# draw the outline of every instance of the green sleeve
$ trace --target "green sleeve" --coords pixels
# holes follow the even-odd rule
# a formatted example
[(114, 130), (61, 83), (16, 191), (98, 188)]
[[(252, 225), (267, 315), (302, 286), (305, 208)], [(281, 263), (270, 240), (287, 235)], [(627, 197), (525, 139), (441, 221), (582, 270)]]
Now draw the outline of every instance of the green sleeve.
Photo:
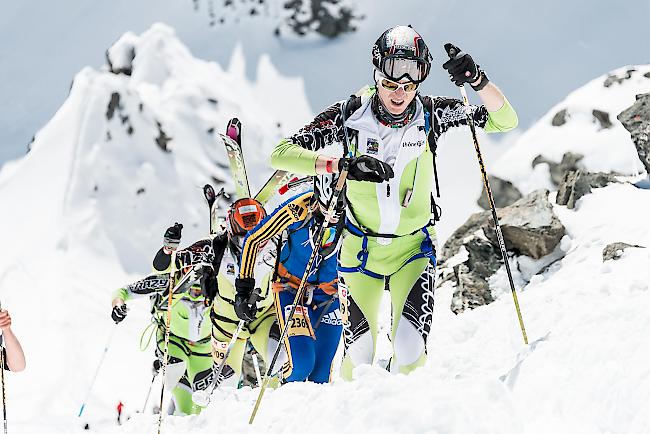
[(484, 130), (489, 133), (496, 132), (505, 132), (514, 129), (518, 124), (518, 118), (515, 111), (506, 98), (502, 107), (498, 110), (494, 112), (488, 112), (488, 120)]
[(310, 175), (316, 175), (315, 165), (319, 154), (317, 152), (304, 148), (297, 144), (295, 144), (288, 140), (284, 139), (275, 147), (271, 155), (271, 166), (275, 169), (280, 169), (299, 174)]
[(129, 292), (126, 288), (121, 288), (116, 291), (115, 291), (112, 299), (119, 298), (125, 301), (130, 300), (131, 296)]

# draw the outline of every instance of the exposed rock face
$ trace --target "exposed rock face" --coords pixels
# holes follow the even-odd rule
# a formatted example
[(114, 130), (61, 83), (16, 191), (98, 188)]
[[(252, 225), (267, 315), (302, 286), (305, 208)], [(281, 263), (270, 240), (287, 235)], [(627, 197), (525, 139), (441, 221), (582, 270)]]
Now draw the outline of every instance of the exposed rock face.
[(626, 243), (620, 242), (615, 242), (617, 243), (612, 243), (608, 245), (604, 248), (602, 253), (603, 261), (611, 260), (609, 259), (617, 260), (621, 257), (625, 249), (630, 248), (646, 248), (638, 245), (631, 245)]
[(611, 122), (609, 118), (609, 114), (610, 113), (595, 109), (591, 111), (593, 115), (596, 120), (600, 125), (602, 129), (606, 129), (611, 128), (613, 124)]
[(465, 262), (454, 267), (454, 273), (453, 278), (457, 283), (457, 288), (452, 297), (452, 304), (451, 308), (454, 313), (460, 313), (466, 309), (470, 309), (490, 303), (494, 300), (491, 294), (488, 283), (489, 277), (497, 271), (501, 265), (501, 255), (498, 249), (493, 246), (488, 240), (476, 235), (472, 235), (466, 240), (464, 245), (468, 252), (468, 260)]
[[(300, 36), (305, 36), (311, 32), (315, 32), (327, 38), (332, 39), (344, 34), (356, 31), (353, 21), (360, 19), (353, 14), (352, 9), (343, 5), (339, 5), (339, 0), (313, 0), (309, 1), (301, 0), (289, 0), (284, 3), (284, 9), (291, 11), (290, 16), (286, 19), (285, 24), (295, 33)], [(276, 34), (281, 33), (278, 30)]]
[(440, 253), (440, 266), (442, 262), (456, 254), (464, 243), (464, 239), (487, 226), (487, 223), (490, 218), (490, 211), (476, 213), (471, 215), (466, 222), (457, 229), (447, 240), (443, 246)]
[[(451, 236), (442, 248), (440, 267), (445, 268), (445, 261), (454, 256), (463, 248), (467, 251), (467, 259), (461, 258), (458, 264), (454, 258), (455, 264), (449, 264), (447, 270), (453, 266), (453, 273), (447, 273), (443, 281), (451, 280), (457, 287), (452, 299), (452, 310), (456, 313), (492, 302), (493, 298), (487, 281), (502, 265), (501, 253), (495, 233), (490, 210), (473, 215)], [(497, 211), (506, 247), (509, 252), (526, 255), (534, 259), (538, 259), (554, 253), (560, 240), (565, 233), (565, 229), (553, 211), (552, 206), (548, 199), (548, 190), (538, 190), (510, 205)]]
[(635, 103), (630, 107), (619, 114), (617, 118), (630, 133), (640, 159), (645, 167), (646, 172), (650, 173), (650, 94), (637, 95)]
[(619, 84), (626, 80), (630, 79), (632, 77), (632, 73), (636, 71), (636, 69), (632, 68), (626, 71), (626, 72), (622, 74), (617, 76), (612, 74), (608, 75), (603, 84), (604, 87), (609, 87), (615, 84)]
[(533, 168), (542, 163), (548, 163), (551, 180), (555, 186), (560, 185), (565, 175), (568, 171), (573, 171), (583, 168), (579, 163), (584, 157), (583, 155), (576, 153), (568, 152), (564, 154), (560, 163), (555, 162), (547, 159), (542, 155), (538, 155), (532, 162), (532, 166)]
[[(488, 178), (494, 201), (497, 208), (501, 208), (510, 205), (518, 200), (522, 197), (521, 192), (509, 181), (505, 180), (489, 174)], [(477, 201), (477, 204), (484, 209), (489, 209), (489, 202), (484, 187), (480, 197)]]
[(552, 126), (556, 126), (556, 127), (564, 125), (567, 121), (567, 111), (566, 109), (562, 109), (554, 115), (551, 122)]
[(566, 173), (564, 178), (559, 186), (556, 201), (557, 205), (565, 205), (570, 209), (574, 209), (577, 201), (584, 195), (591, 193), (592, 188), (601, 188), (611, 183), (618, 182), (614, 175), (605, 173), (589, 173), (581, 170), (571, 171)]
[[(555, 248), (565, 233), (565, 229), (558, 217), (553, 212), (552, 205), (548, 199), (549, 192), (545, 190), (537, 190), (508, 207), (499, 210), (498, 214), (505, 243), (508, 250), (537, 259), (552, 253)], [(493, 222), (489, 220), (486, 235), (494, 245), (497, 245)]]

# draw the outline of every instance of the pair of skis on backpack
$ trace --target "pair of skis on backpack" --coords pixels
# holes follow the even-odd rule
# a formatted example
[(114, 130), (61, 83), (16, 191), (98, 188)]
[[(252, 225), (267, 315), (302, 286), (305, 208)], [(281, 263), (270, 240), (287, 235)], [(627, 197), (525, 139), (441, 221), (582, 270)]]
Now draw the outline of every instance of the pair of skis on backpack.
[[(254, 197), (251, 195), (241, 143), (241, 122), (236, 118), (232, 118), (227, 125), (225, 134), (218, 134), (225, 146), (233, 180), (237, 199), (248, 198), (253, 198), (263, 206), (276, 194), (282, 194), (291, 188), (304, 182), (310, 178), (298, 179), (288, 172), (281, 170), (276, 170), (260, 190)], [(210, 231), (212, 235), (218, 226), (218, 198), (226, 195), (223, 188), (217, 193), (210, 184), (205, 184), (204, 189), (204, 195), (210, 208)]]

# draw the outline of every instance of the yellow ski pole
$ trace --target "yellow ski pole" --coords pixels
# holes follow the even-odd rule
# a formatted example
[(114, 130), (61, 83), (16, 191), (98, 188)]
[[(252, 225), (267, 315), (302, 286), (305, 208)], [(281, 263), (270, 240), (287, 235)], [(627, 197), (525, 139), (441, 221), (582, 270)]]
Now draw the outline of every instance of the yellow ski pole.
[[(468, 124), (470, 128), (477, 157), (486, 193), (490, 206), (492, 216), (495, 226), (495, 230), (508, 278), (524, 342), (527, 346), (528, 341), (519, 304), (507, 256), (506, 248), (496, 210), (496, 206), (493, 197), (484, 163), (480, 149), (475, 127), (465, 87), (459, 86), (465, 108)], [(460, 49), (452, 44), (446, 43), (444, 47), (449, 57), (453, 59), (460, 53)]]

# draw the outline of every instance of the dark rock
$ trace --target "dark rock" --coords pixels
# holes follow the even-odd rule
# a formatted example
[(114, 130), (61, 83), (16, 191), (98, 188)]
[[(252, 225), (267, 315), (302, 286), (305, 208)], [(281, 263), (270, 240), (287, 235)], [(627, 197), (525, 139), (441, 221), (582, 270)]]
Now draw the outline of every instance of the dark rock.
[[(473, 215), (458, 229), (451, 236), (444, 245), (441, 251), (439, 266), (443, 278), (439, 280), (438, 286), (447, 281), (452, 281), (456, 289), (453, 295), (451, 309), (456, 313), (490, 303), (493, 299), (488, 283), (489, 279), (503, 264), (502, 257), (490, 211), (484, 211)], [(561, 255), (557, 255), (557, 247), (566, 230), (553, 212), (552, 206), (548, 200), (548, 190), (539, 190), (524, 197), (513, 204), (497, 211), (506, 248), (509, 252), (522, 254), (535, 259), (549, 257), (549, 263), (556, 261)], [(463, 247), (468, 257), (457, 256), (452, 264), (448, 260), (460, 252)]]
[[(488, 178), (496, 208), (501, 208), (510, 205), (518, 200), (522, 197), (521, 192), (509, 181), (505, 180), (489, 174)], [(490, 208), (489, 202), (484, 187), (480, 197), (477, 201), (477, 204), (482, 208), (486, 210)]]
[(113, 92), (111, 95), (110, 100), (107, 107), (107, 111), (106, 114), (107, 120), (111, 120), (114, 116), (116, 109), (117, 111), (120, 107), (120, 94), (117, 92)]
[(611, 183), (619, 182), (613, 174), (601, 173), (590, 173), (580, 170), (567, 172), (558, 189), (556, 200), (557, 205), (565, 205), (570, 209), (574, 209), (577, 201), (584, 195), (591, 193), (592, 188), (601, 188)]
[(583, 168), (579, 163), (584, 157), (583, 155), (570, 152), (564, 154), (560, 163), (552, 161), (541, 155), (538, 155), (532, 162), (532, 166), (533, 168), (542, 163), (548, 163), (551, 180), (555, 186), (559, 186), (563, 180), (566, 173), (570, 171), (574, 171)]
[(650, 72), (646, 72), (643, 76), (646, 78), (649, 78), (650, 80)]
[(457, 282), (456, 289), (452, 297), (451, 306), (451, 310), (456, 314), (462, 313), (465, 309), (473, 309), (480, 306), (488, 304), (494, 301), (487, 281), (474, 273), (470, 272), (468, 268), (465, 264), (461, 264), (454, 268), (455, 276)]
[[(519, 200), (512, 205), (498, 210), (499, 221), (507, 251), (508, 250), (537, 259), (552, 253), (565, 233), (565, 229), (558, 217), (554, 214), (552, 205), (548, 199), (549, 192), (545, 190), (537, 190)], [(487, 229), (483, 231), (494, 245), (498, 245), (494, 229), (494, 223), (489, 219)]]
[(551, 124), (556, 127), (564, 125), (567, 121), (567, 109), (563, 109), (556, 113), (552, 119)]
[(145, 189), (144, 187), (140, 187), (136, 192), (136, 195), (140, 195), (144, 193), (145, 193)]
[(476, 213), (471, 215), (468, 220), (455, 231), (447, 240), (441, 249), (439, 261), (440, 265), (443, 265), (444, 261), (455, 255), (463, 244), (465, 239), (486, 226), (488, 221), (491, 217), (489, 211)]
[(124, 74), (131, 77), (133, 68), (132, 63), (136, 55), (135, 51), (135, 47), (130, 47), (126, 53), (126, 62), (118, 67), (112, 60), (108, 50), (105, 53), (105, 55), (109, 69), (109, 71), (115, 74)]
[(625, 249), (630, 248), (645, 248), (644, 246), (636, 245), (631, 245), (626, 243), (620, 242), (615, 242), (617, 243), (612, 243), (606, 246), (603, 250), (602, 254), (603, 262), (609, 260), (613, 259), (614, 260), (618, 260), (622, 255)]
[(619, 84), (626, 80), (630, 79), (632, 77), (632, 73), (636, 71), (636, 69), (631, 68), (621, 75), (614, 75), (612, 74), (608, 75), (603, 84), (603, 86), (607, 88), (615, 84)]
[(155, 140), (156, 143), (162, 150), (166, 152), (170, 152), (170, 151), (167, 146), (168, 144), (172, 139), (172, 138), (168, 136), (162, 128), (162, 126), (160, 122), (156, 122), (158, 128), (159, 134), (157, 138)]
[(637, 150), (639, 157), (645, 168), (646, 172), (650, 173), (650, 93), (647, 94), (637, 95), (635, 103), (617, 116), (618, 119), (629, 132)]
[(611, 128), (613, 124), (611, 122), (609, 117), (609, 113), (595, 109), (592, 112), (592, 113), (594, 117), (600, 124), (602, 129), (606, 129)]

